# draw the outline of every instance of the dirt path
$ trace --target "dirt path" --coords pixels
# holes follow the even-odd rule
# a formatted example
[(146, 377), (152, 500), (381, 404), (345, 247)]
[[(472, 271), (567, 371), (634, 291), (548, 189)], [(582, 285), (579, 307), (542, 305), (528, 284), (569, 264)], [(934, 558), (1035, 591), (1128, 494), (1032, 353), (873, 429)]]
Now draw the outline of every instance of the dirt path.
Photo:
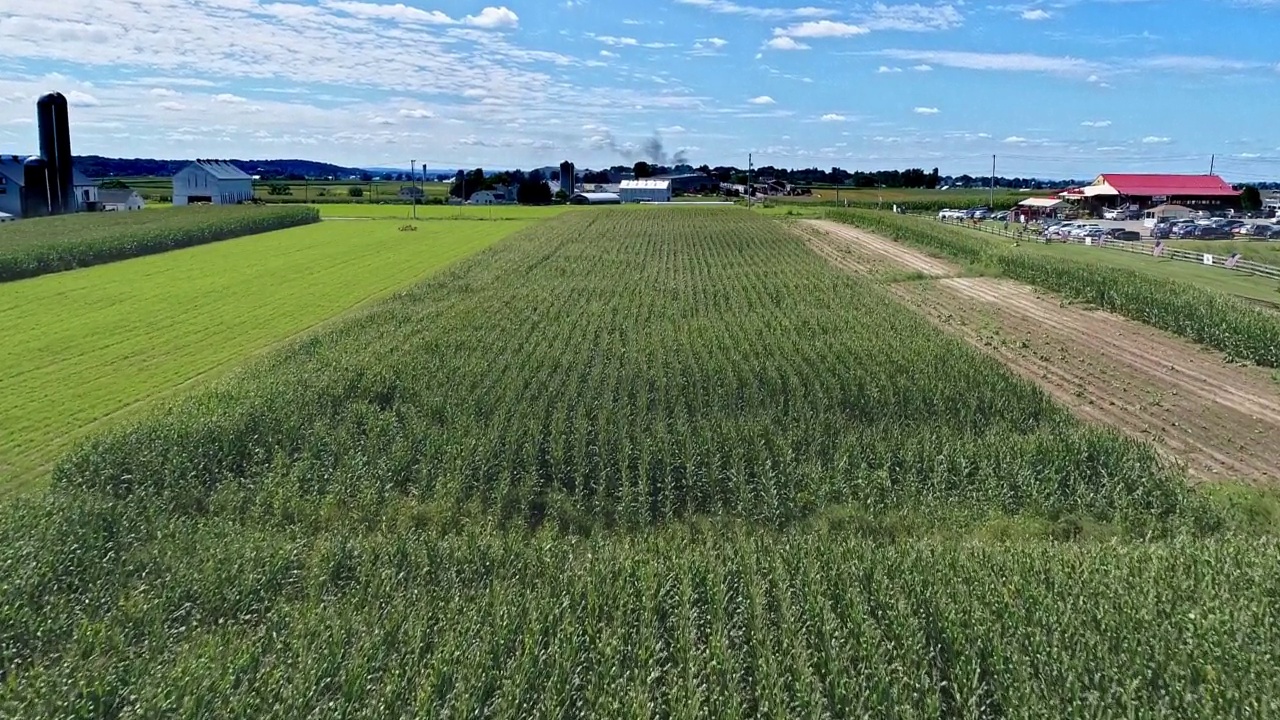
[[(1218, 354), (1149, 327), (1106, 312), (1061, 304), (1060, 300), (1017, 282), (1002, 279), (949, 277), (932, 282), (896, 283), (893, 293), (934, 322), (1002, 360), (1019, 374), (1037, 383), (1078, 416), (1148, 440), (1184, 464), (1198, 480), (1241, 480), (1261, 484), (1280, 483), (1280, 390), (1265, 369), (1230, 365)], [(815, 228), (825, 230), (828, 247), (823, 256), (833, 252), (856, 258), (838, 265), (856, 273), (858, 264), (918, 254), (889, 241), (852, 228), (813, 222)], [(936, 276), (956, 273), (947, 263), (925, 257), (941, 271)], [(918, 260), (904, 261), (898, 267), (921, 270)]]

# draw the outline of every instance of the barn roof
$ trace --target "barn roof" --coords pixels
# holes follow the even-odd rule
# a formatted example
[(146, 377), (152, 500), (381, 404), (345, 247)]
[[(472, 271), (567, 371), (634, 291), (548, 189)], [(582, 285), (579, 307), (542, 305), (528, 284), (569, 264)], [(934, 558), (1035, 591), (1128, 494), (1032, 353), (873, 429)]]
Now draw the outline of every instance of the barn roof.
[(217, 179), (222, 180), (240, 180), (251, 179), (251, 176), (231, 163), (213, 160), (197, 160), (194, 164), (206, 170)]
[(570, 200), (577, 199), (581, 199), (593, 204), (598, 203), (618, 203), (622, 200), (618, 194), (612, 193), (587, 192), (585, 193), (575, 193)]
[(1033, 197), (1025, 199), (1018, 203), (1019, 206), (1042, 208), (1048, 209), (1058, 207), (1065, 204), (1064, 202), (1055, 198), (1037, 197)]
[(1118, 194), (1133, 196), (1211, 196), (1234, 197), (1241, 193), (1217, 176), (1211, 175), (1135, 174), (1114, 174), (1104, 173), (1094, 182), (1094, 187), (1109, 186)]

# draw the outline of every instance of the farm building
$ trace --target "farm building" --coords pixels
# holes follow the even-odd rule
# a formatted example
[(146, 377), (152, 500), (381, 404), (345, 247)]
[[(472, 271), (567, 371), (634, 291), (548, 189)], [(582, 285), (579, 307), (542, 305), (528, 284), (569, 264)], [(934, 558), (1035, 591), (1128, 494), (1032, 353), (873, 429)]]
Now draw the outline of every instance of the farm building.
[(1165, 221), (1174, 221), (1187, 219), (1191, 217), (1191, 210), (1185, 206), (1168, 204), (1164, 204), (1144, 211), (1144, 227), (1154, 227), (1158, 222)]
[(592, 192), (584, 193), (580, 192), (571, 196), (570, 203), (576, 205), (594, 205), (619, 204), (623, 201), (620, 195), (613, 193), (600, 193)]
[(403, 199), (413, 199), (415, 198), (420, 200), (426, 198), (426, 193), (424, 189), (415, 185), (410, 186), (401, 186), (398, 193), (399, 197)]
[(670, 202), (672, 195), (672, 185), (670, 180), (660, 179), (627, 180), (622, 181), (619, 187), (619, 194), (622, 202)]
[(676, 194), (709, 193), (718, 193), (721, 184), (718, 179), (701, 174), (690, 173), (688, 174), (676, 174), (659, 176), (654, 179), (670, 181), (672, 193)]
[(1057, 211), (1068, 204), (1064, 201), (1056, 198), (1032, 197), (1020, 201), (1015, 212), (1021, 216), (1025, 216), (1029, 219), (1036, 219), (1053, 216)]
[(254, 196), (252, 176), (229, 163), (211, 160), (197, 160), (181, 170), (173, 177), (173, 204), (177, 206), (195, 203), (234, 204), (251, 200)]
[[(24, 194), (23, 190), (25, 186), (24, 159), (14, 155), (2, 155), (0, 159), (0, 212), (19, 218), (27, 216), (28, 212), (24, 204)], [(89, 211), (98, 209), (99, 190), (96, 183), (73, 168), (72, 175), (76, 210)]]
[(1122, 174), (1103, 174), (1098, 176), (1092, 184), (1060, 194), (1063, 199), (1079, 203), (1093, 210), (1122, 207), (1128, 205), (1144, 209), (1168, 203), (1173, 203), (1189, 207), (1238, 207), (1240, 192), (1217, 176), (1206, 175)]
[(143, 199), (136, 191), (126, 188), (110, 188), (98, 190), (99, 203), (102, 210), (107, 211), (134, 211), (143, 209), (145, 205)]
[(467, 203), (477, 205), (486, 205), (510, 203), (515, 201), (515, 189), (499, 186), (491, 190), (483, 190), (472, 193)]

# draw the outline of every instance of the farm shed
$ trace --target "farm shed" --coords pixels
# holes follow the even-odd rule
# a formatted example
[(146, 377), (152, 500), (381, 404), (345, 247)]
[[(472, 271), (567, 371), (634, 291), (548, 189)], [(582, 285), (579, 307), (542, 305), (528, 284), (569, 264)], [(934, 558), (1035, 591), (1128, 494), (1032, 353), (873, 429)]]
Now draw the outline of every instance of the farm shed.
[(622, 202), (670, 202), (672, 195), (672, 185), (670, 180), (654, 179), (644, 179), (640, 180), (625, 180), (620, 183), (619, 192)]
[(577, 193), (570, 197), (570, 203), (576, 205), (590, 205), (619, 204), (623, 201), (618, 194), (610, 193), (599, 193), (591, 192), (589, 193)]
[(1064, 201), (1056, 198), (1032, 197), (1020, 201), (1015, 212), (1020, 215), (1033, 219), (1049, 216), (1066, 205)]
[(145, 205), (143, 199), (136, 191), (126, 188), (117, 188), (113, 189), (99, 189), (98, 194), (99, 201), (102, 211), (134, 211), (143, 209)]
[(173, 204), (177, 206), (195, 203), (234, 204), (250, 200), (254, 197), (253, 182), (251, 176), (230, 163), (211, 160), (197, 160), (181, 170), (173, 177)]

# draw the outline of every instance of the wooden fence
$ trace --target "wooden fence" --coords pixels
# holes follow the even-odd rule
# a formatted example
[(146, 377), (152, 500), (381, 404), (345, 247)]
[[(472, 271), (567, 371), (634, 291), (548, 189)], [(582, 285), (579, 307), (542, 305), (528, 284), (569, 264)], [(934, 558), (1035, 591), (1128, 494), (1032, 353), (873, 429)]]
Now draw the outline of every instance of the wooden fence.
[[(953, 220), (941, 220), (945, 224), (956, 225), (1022, 241), (1033, 241), (1045, 243), (1064, 242), (1126, 252), (1155, 256), (1264, 277), (1280, 281), (1280, 267), (1249, 261), (1238, 257), (1233, 260), (1231, 255), (1212, 254), (1176, 248), (1169, 245), (1168, 241), (1120, 241), (1111, 239), (1067, 238), (1046, 238), (1037, 231), (1023, 228), (1019, 225), (1010, 224), (1008, 229), (991, 223), (975, 224), (969, 221)], [(1157, 245), (1160, 249), (1157, 254)]]

